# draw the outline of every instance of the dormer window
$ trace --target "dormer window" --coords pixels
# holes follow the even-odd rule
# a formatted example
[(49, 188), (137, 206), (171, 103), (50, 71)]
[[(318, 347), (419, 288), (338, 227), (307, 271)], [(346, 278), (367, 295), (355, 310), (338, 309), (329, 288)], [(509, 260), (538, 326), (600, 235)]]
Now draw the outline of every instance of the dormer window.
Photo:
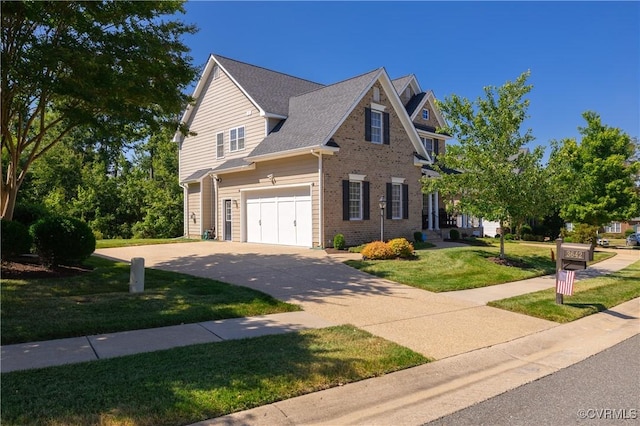
[(424, 120), (428, 120), (429, 118), (429, 110), (425, 108), (425, 109), (422, 110), (422, 117)]

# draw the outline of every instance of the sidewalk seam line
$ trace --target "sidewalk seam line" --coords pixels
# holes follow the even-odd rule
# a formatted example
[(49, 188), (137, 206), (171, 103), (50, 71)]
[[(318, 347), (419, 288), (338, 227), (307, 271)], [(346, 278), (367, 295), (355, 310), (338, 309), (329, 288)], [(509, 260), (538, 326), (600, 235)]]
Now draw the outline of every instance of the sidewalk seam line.
[(197, 325), (201, 327), (211, 334), (218, 338), (222, 341), (225, 341), (225, 339), (215, 333), (207, 328), (201, 323), (197, 323)]
[(92, 343), (90, 339), (90, 336), (84, 336), (85, 340), (86, 339), (94, 354), (98, 360), (101, 359)]

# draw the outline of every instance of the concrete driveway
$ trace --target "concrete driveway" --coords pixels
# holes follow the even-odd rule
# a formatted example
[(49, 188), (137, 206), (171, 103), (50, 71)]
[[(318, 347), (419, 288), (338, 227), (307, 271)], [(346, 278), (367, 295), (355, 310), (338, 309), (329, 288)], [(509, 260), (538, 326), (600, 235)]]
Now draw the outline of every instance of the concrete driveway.
[(359, 258), (359, 255), (328, 255), (324, 250), (256, 244), (221, 242), (196, 242), (188, 243), (144, 246), (96, 250), (97, 255), (128, 261), (134, 257), (144, 257), (146, 267), (180, 272), (214, 279), (259, 290), (285, 301), (298, 304), (306, 311), (335, 324), (351, 324), (433, 358), (440, 359), (505, 342), (546, 329), (557, 327), (556, 323), (488, 307), (470, 301), (429, 292), (368, 275), (342, 264), (346, 257)]

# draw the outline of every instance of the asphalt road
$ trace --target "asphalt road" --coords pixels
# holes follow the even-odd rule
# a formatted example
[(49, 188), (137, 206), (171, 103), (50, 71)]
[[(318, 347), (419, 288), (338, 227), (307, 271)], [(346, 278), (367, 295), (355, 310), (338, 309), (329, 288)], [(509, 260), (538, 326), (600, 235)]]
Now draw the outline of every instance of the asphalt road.
[(507, 425), (511, 426), (526, 425), (603, 425), (640, 424), (640, 335), (635, 336), (581, 362), (531, 383), (525, 385), (427, 424), (431, 426), (440, 425)]

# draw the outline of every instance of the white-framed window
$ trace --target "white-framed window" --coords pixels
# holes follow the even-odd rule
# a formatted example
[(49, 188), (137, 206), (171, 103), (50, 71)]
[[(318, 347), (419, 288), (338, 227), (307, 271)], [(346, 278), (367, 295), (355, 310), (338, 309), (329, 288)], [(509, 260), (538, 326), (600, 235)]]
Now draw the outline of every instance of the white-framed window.
[(371, 110), (371, 142), (379, 144), (382, 144), (383, 140), (383, 129), (382, 112)]
[(612, 222), (604, 227), (604, 232), (607, 233), (621, 233), (621, 223), (619, 222)]
[(434, 145), (434, 140), (429, 138), (425, 138), (421, 137), (421, 139), (422, 143), (430, 157), (433, 157)]
[(363, 192), (362, 191), (362, 181), (349, 181), (349, 220), (363, 220), (362, 208), (363, 204), (362, 199)]
[(224, 156), (224, 134), (225, 133), (221, 132), (216, 134), (216, 158), (223, 158)]
[(422, 117), (424, 120), (428, 120), (429, 118), (429, 110), (425, 108), (425, 109), (422, 110)]
[(392, 219), (402, 219), (403, 215), (402, 214), (402, 184), (398, 183), (392, 183), (391, 199), (391, 203)]
[(573, 224), (574, 223), (565, 223), (565, 229), (569, 232), (573, 232), (574, 227)]
[(244, 149), (245, 135), (245, 130), (244, 126), (234, 128), (229, 130), (229, 151), (232, 152), (239, 151)]

